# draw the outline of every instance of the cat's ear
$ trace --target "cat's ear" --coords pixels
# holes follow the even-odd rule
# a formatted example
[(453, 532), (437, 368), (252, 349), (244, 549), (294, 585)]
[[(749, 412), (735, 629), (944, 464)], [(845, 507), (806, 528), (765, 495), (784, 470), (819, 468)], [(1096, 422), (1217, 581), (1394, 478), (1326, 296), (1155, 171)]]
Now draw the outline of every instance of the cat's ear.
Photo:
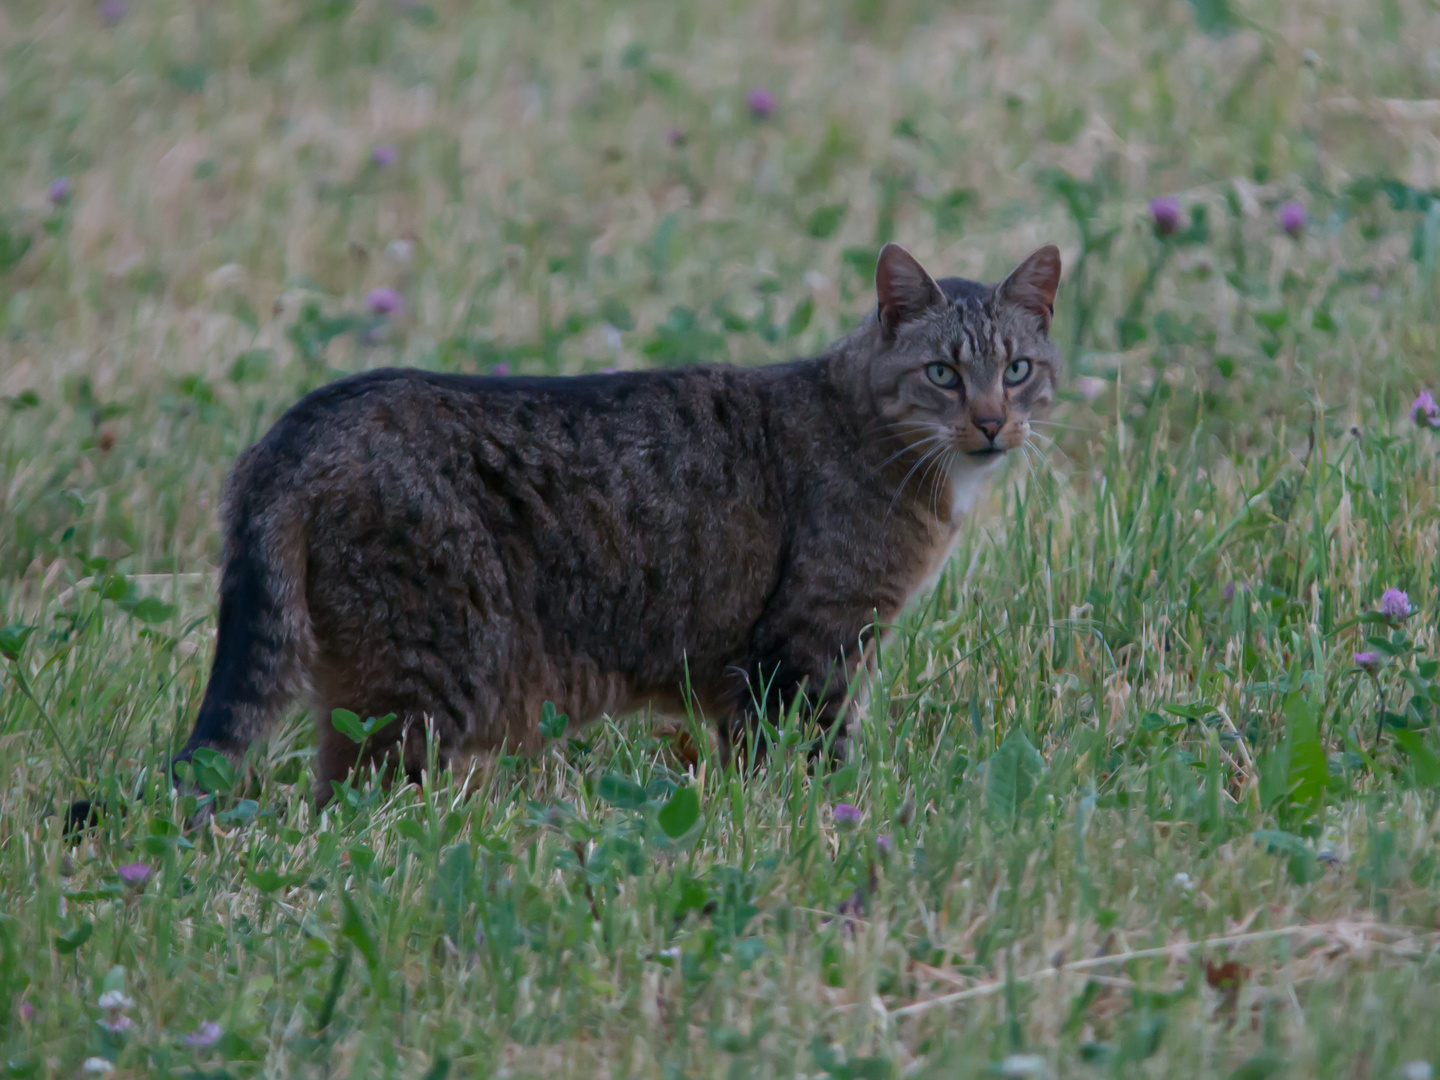
[(907, 250), (895, 243), (887, 243), (879, 254), (876, 272), (879, 320), (886, 335), (892, 335), (900, 325), (917, 317), (933, 306), (944, 303), (944, 295), (933, 279), (923, 267)]
[(1047, 333), (1052, 318), (1054, 301), (1061, 275), (1061, 260), (1058, 248), (1052, 244), (1040, 248), (1025, 259), (997, 289), (1000, 301), (1028, 310), (1040, 318)]

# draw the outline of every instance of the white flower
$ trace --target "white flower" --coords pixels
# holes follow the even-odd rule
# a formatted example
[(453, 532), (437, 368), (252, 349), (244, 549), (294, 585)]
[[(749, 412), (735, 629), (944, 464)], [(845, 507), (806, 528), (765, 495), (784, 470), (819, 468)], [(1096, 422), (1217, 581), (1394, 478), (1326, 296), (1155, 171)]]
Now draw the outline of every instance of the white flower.
[(1184, 872), (1177, 872), (1173, 877), (1172, 882), (1176, 887), (1184, 890), (1188, 890), (1193, 886), (1193, 882), (1188, 874)]
[(1046, 1071), (1046, 1061), (1042, 1056), (1031, 1054), (1012, 1054), (1003, 1059), (1000, 1065), (1000, 1071), (1003, 1076), (1011, 1078), (1021, 1078), (1043, 1076)]
[(114, 1067), (112, 1063), (106, 1059), (99, 1057), (92, 1057), (85, 1060), (83, 1068), (86, 1073), (100, 1075), (107, 1074), (113, 1071)]
[(1424, 1060), (1413, 1060), (1406, 1063), (1399, 1068), (1397, 1075), (1403, 1080), (1431, 1080), (1434, 1072), (1430, 1063)]
[(110, 990), (101, 995), (98, 1001), (99, 1008), (110, 1010), (121, 1010), (133, 1007), (134, 1003), (122, 990)]

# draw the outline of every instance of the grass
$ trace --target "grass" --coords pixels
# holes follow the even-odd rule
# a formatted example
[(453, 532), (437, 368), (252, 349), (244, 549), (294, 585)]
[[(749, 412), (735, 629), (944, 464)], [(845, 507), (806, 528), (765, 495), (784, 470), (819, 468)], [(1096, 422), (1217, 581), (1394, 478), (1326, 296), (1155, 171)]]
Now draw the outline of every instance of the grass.
[[(1440, 1056), (1440, 794), (1436, 626), (1440, 600), (1440, 437), (1406, 415), (1417, 390), (1435, 385), (1440, 214), (1433, 120), (1440, 19), (1411, 0), (1194, 0), (1193, 4), (1068, 0), (962, 11), (922, 0), (619, 5), (139, 0), (111, 27), (90, 3), (14, 0), (0, 15), (0, 776), (0, 1061), (9, 1076), (73, 1076), (99, 1057), (119, 1076), (1209, 1076), (1421, 1077)], [(552, 373), (713, 360), (757, 363), (819, 348), (867, 309), (875, 249), (895, 237), (939, 272), (995, 277), (1044, 240), (1060, 241), (1068, 268), (1055, 329), (1070, 362), (1066, 402), (977, 513), (939, 586), (896, 627), (848, 768), (810, 775), (786, 719), (767, 771), (741, 781), (647, 717), (620, 717), (481, 773), (386, 791), (362, 775), (318, 818), (307, 801), (308, 721), (292, 714), (238, 776), (211, 775), (220, 811), (213, 829), (190, 835), (162, 768), (193, 717), (214, 641), (215, 502), (231, 462), (297, 395), (338, 373), (381, 364)], [(116, 807), (96, 833), (70, 844), (57, 811), (82, 792)], [(1157, 238), (1146, 203), (1178, 196), (1181, 229)], [(1377, 614), (1386, 589), (1405, 589), (1415, 613), (1401, 622)], [(750, 116), (745, 92), (763, 84), (778, 98), (772, 117)], [(395, 288), (404, 311), (371, 315), (367, 292)], [(1294, 238), (1275, 219), (1290, 198), (1309, 214)]]

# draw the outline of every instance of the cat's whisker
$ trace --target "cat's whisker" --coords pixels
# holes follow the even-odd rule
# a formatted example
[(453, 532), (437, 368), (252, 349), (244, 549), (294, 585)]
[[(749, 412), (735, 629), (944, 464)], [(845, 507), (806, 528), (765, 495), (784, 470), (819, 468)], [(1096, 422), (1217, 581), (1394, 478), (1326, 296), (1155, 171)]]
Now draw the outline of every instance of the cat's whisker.
[(886, 519), (892, 514), (909, 479), (915, 472), (919, 468), (936, 455), (942, 453), (947, 449), (943, 443), (926, 452), (910, 469), (905, 475), (897, 489), (889, 507), (887, 508)]
[[(1073, 460), (1054, 440), (1038, 432), (1031, 431), (1029, 435), (1030, 439), (1040, 440), (1056, 453), (1060, 454), (1065, 460), (1073, 462)], [(1039, 447), (1034, 448), (1044, 456), (1043, 451), (1040, 451)]]
[(917, 449), (943, 437), (938, 434), (932, 434), (917, 442), (904, 446), (875, 467), (873, 471), (878, 472), (895, 460), (910, 451)]
[[(1053, 479), (1060, 480), (1061, 475), (1039, 448), (1027, 442), (1020, 445), (1025, 452), (1025, 458), (1027, 465), (1037, 459), (1046, 468)], [(1034, 470), (1032, 465), (1031, 470), (1034, 476)]]

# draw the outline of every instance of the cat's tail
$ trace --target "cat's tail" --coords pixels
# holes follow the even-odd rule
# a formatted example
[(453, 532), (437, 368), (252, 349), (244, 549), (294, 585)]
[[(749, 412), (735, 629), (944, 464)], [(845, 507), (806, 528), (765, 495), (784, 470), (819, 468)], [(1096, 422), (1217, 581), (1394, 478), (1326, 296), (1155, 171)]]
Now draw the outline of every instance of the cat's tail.
[(235, 470), (225, 507), (225, 546), (220, 590), (217, 644), (208, 684), (191, 734), (174, 762), (189, 761), (200, 747), (218, 750), (237, 763), (253, 740), (260, 735), (306, 680), (314, 643), (305, 588), (307, 533), (305, 515), (293, 495), (265, 492), (270, 485), (256, 483), (255, 450)]

